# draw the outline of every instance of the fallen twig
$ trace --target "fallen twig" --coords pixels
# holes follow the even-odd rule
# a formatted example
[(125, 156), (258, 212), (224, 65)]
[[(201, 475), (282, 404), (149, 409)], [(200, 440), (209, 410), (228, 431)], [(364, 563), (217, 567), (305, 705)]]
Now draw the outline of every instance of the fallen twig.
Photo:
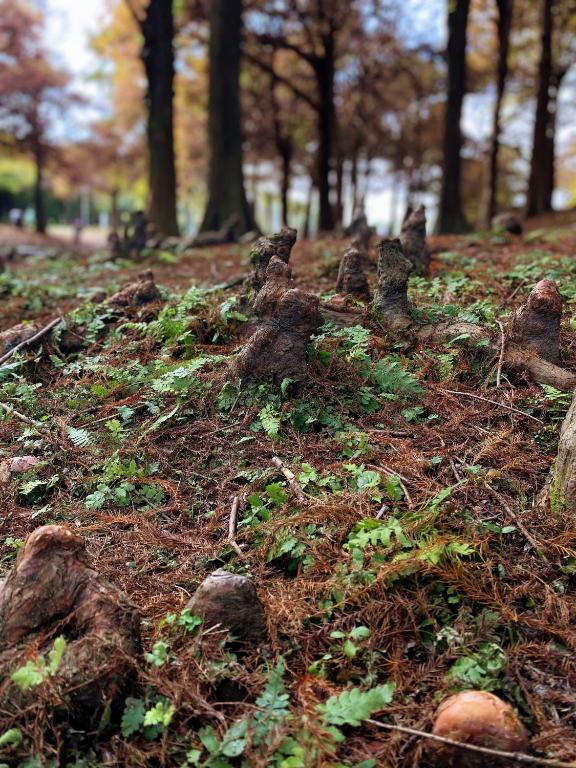
[(46, 326), (41, 329), (31, 337), (21, 342), (1, 357), (0, 358), (0, 364), (2, 364), (21, 349), (33, 343), (45, 335), (62, 322), (62, 318), (58, 318), (53, 320)]
[(504, 498), (496, 490), (492, 488), (488, 482), (485, 482), (484, 485), (487, 489), (499, 502), (503, 507), (510, 518), (514, 521), (518, 528), (536, 552), (545, 563), (549, 564), (550, 562), (542, 550), (542, 545), (539, 544), (525, 527), (517, 515), (510, 507)]
[(504, 360), (505, 350), (505, 345), (506, 339), (504, 327), (502, 323), (498, 319), (497, 322), (501, 332), (501, 346), (498, 364), (496, 375), (496, 388), (500, 388), (502, 368)]
[(21, 421), (36, 428), (37, 429), (42, 430), (44, 425), (42, 423), (28, 417), (16, 410), (12, 407), (3, 403), (0, 403), (0, 408), (6, 413), (10, 415), (15, 417)]
[(367, 722), (385, 730), (401, 732), (410, 735), (431, 740), (459, 748), (487, 755), (509, 759), (521, 763), (544, 766), (551, 768), (576, 768), (576, 762), (567, 763), (546, 758), (541, 758), (532, 756), (522, 753), (499, 750), (459, 742), (451, 739), (427, 732), (414, 729), (408, 727), (384, 723), (371, 719), (366, 719)]
[(235, 496), (232, 503), (229, 519), (228, 536), (228, 542), (235, 552), (241, 556), (244, 556), (236, 540), (237, 524), (237, 520), (239, 505), (239, 497)]
[(474, 399), (494, 405), (501, 408), (505, 409), (532, 420), (540, 424), (544, 423), (542, 420), (512, 406), (505, 404), (467, 392), (452, 390), (446, 390), (442, 389), (440, 391), (445, 393)]
[(296, 477), (292, 471), (284, 465), (280, 458), (274, 456), (272, 458), (272, 462), (282, 473), (286, 479), (290, 487), (300, 502), (306, 501), (307, 497), (297, 480)]

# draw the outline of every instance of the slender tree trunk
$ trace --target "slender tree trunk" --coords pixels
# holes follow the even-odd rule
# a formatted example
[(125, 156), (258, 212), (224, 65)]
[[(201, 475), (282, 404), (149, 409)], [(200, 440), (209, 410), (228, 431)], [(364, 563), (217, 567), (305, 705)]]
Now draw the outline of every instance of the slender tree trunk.
[(339, 153), (336, 162), (336, 196), (335, 215), (334, 217), (336, 226), (341, 226), (343, 221), (343, 198), (344, 176), (344, 161), (341, 155)]
[(528, 187), (526, 212), (529, 217), (551, 210), (554, 178), (553, 165), (555, 115), (551, 111), (550, 94), (553, 77), (552, 46), (553, 14), (554, 0), (542, 0), (541, 43), (541, 54), (539, 66), (537, 100), (534, 128), (530, 174)]
[(173, 122), (174, 56), (173, 43), (174, 33), (173, 0), (149, 0), (145, 17), (141, 23), (144, 40), (142, 56), (147, 79), (147, 90), (146, 94), (149, 192), (149, 217), (159, 233), (166, 235), (178, 235), (176, 200), (176, 181)]
[(309, 239), (311, 230), (311, 219), (314, 191), (315, 188), (313, 183), (311, 183), (309, 188), (307, 202), (305, 212), (305, 216), (303, 230), (303, 239)]
[(335, 46), (334, 33), (324, 35), (324, 55), (316, 61), (315, 68), (319, 100), (318, 125), (318, 151), (317, 166), (319, 201), (319, 230), (324, 231), (331, 231), (334, 227), (334, 214), (331, 199), (331, 176), (336, 117), (334, 99), (335, 61)]
[(508, 73), (508, 60), (511, 26), (513, 11), (513, 0), (496, 0), (498, 11), (498, 22), (497, 29), (499, 46), (496, 85), (496, 98), (494, 108), (492, 134), (488, 162), (488, 174), (485, 206), (483, 212), (481, 223), (484, 228), (489, 228), (497, 210), (498, 157), (499, 157), (501, 128), (501, 110)]
[(352, 193), (352, 215), (354, 218), (358, 204), (358, 157), (359, 151), (356, 146), (352, 156), (350, 178)]
[(282, 222), (284, 226), (288, 226), (289, 213), (288, 208), (292, 165), (292, 161), (294, 150), (293, 143), (290, 137), (283, 129), (280, 116), (280, 107), (276, 97), (276, 78), (272, 76), (271, 83), (271, 97), (273, 112), (273, 119), (276, 148), (281, 161), (281, 182), (280, 186), (282, 215)]
[(113, 189), (110, 196), (110, 228), (112, 232), (117, 232), (119, 227), (120, 222), (119, 218), (118, 201), (118, 194), (119, 194), (117, 189)]
[(467, 231), (468, 226), (462, 210), (461, 191), (461, 156), (462, 140), (461, 123), (462, 109), (466, 88), (466, 62), (467, 26), (470, 4), (470, 0), (454, 0), (449, 3), (447, 60), (448, 68), (448, 90), (444, 124), (443, 153), (443, 172), (438, 225), (439, 232), (443, 233)]
[(34, 148), (35, 173), (34, 192), (34, 198), (35, 220), (36, 231), (40, 234), (45, 234), (47, 229), (47, 222), (45, 205), (44, 186), (44, 149), (40, 142), (36, 142)]
[(237, 235), (257, 228), (245, 194), (243, 167), (243, 142), (241, 126), (240, 83), (241, 32), (242, 28), (242, 0), (211, 0), (209, 13), (210, 27), (209, 68), (209, 129), (208, 139), (209, 147), (208, 202), (200, 231), (219, 230), (232, 217), (237, 217)]

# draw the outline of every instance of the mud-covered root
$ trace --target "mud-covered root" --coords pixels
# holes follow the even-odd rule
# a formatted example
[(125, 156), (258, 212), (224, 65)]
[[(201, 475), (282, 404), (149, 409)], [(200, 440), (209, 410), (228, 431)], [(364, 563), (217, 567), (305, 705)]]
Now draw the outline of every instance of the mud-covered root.
[(414, 273), (423, 276), (428, 276), (430, 267), (430, 255), (426, 241), (426, 214), (424, 205), (420, 205), (416, 210), (408, 209), (401, 228), (400, 241), (402, 245), (405, 257), (412, 263)]
[(249, 285), (254, 293), (258, 293), (262, 288), (266, 280), (266, 274), (268, 266), (273, 256), (277, 256), (282, 261), (288, 265), (292, 249), (297, 239), (297, 230), (286, 227), (270, 237), (263, 237), (258, 240), (252, 249), (250, 255), (252, 267), (252, 272), (249, 279)]
[(260, 643), (267, 639), (266, 619), (263, 606), (259, 599), (253, 582), (247, 577), (219, 569), (211, 574), (199, 587), (187, 605), (188, 611), (202, 618), (204, 631), (217, 633), (220, 639), (223, 633), (229, 633), (239, 642), (249, 644)]
[(365, 257), (361, 250), (351, 247), (349, 247), (345, 252), (341, 260), (336, 289), (337, 294), (343, 296), (350, 296), (355, 299), (363, 301), (370, 301), (370, 292), (368, 282), (364, 270), (364, 265)]
[(119, 308), (138, 308), (161, 300), (161, 294), (155, 283), (153, 272), (149, 269), (138, 274), (137, 280), (127, 285), (107, 300), (106, 304)]
[(16, 347), (32, 338), (39, 330), (37, 326), (30, 324), (19, 324), (0, 333), (0, 356), (5, 355)]
[(378, 282), (372, 304), (372, 310), (375, 319), (388, 329), (392, 331), (405, 329), (413, 323), (409, 313), (408, 292), (408, 280), (413, 268), (411, 262), (405, 257), (400, 240), (396, 239), (384, 239), (378, 245)]
[(557, 364), (559, 360), (560, 328), (562, 313), (562, 299), (555, 283), (547, 278), (538, 282), (529, 295), (526, 303), (517, 309), (512, 318), (507, 335), (510, 342), (533, 352), (539, 357), (551, 363)]
[[(119, 589), (106, 581), (91, 567), (83, 538), (63, 526), (49, 525), (35, 530), (28, 538), (13, 569), (0, 588), (0, 681), (0, 712), (7, 714), (23, 703), (39, 702), (41, 694), (47, 684), (53, 696), (46, 698), (55, 706), (69, 710), (67, 716), (77, 725), (88, 727), (95, 723), (104, 709), (118, 701), (130, 679), (134, 658), (140, 651), (139, 629), (140, 619), (136, 609)], [(66, 643), (63, 655), (56, 668), (45, 675), (46, 680), (41, 684), (23, 692), (10, 676), (30, 660), (41, 656), (45, 659), (58, 637), (63, 637)]]
[(312, 335), (322, 324), (318, 298), (293, 286), (290, 267), (274, 254), (266, 271), (266, 282), (256, 298), (254, 305), (254, 332), (233, 363), (233, 372), (243, 382), (255, 382), (268, 381), (280, 385), (286, 378), (298, 383), (306, 377), (306, 349)]

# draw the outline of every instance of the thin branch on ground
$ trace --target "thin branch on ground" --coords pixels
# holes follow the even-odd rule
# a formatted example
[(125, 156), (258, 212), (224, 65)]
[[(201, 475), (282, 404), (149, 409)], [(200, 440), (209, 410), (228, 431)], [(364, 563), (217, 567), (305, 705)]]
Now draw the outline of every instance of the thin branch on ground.
[(547, 766), (550, 768), (576, 768), (576, 762), (568, 763), (551, 759), (535, 757), (522, 753), (499, 750), (468, 744), (427, 732), (403, 726), (384, 723), (371, 719), (367, 719), (366, 722), (385, 730), (401, 732), (409, 735), (427, 739), (458, 748), (482, 754), (513, 760), (520, 763), (543, 766)]
[(3, 403), (0, 403), (0, 408), (7, 414), (14, 417), (27, 424), (39, 430), (42, 430), (44, 426), (42, 423), (28, 417), (18, 411), (12, 407)]
[(501, 377), (504, 360), (506, 339), (504, 327), (501, 321), (497, 320), (497, 323), (500, 329), (501, 333), (501, 346), (500, 353), (496, 375), (496, 388), (499, 388), (501, 383)]
[(306, 501), (307, 497), (297, 480), (293, 472), (287, 467), (283, 463), (280, 458), (274, 456), (272, 459), (272, 463), (281, 471), (298, 500), (302, 502)]
[(441, 389), (440, 391), (447, 394), (475, 399), (480, 401), (485, 402), (504, 409), (525, 417), (540, 424), (545, 424), (542, 420), (512, 406), (493, 400), (476, 395), (475, 394), (461, 391)]

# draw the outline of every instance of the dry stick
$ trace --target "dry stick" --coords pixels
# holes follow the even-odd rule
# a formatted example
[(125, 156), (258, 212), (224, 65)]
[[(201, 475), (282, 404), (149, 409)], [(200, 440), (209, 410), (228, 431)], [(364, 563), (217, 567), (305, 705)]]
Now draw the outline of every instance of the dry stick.
[(272, 459), (272, 464), (278, 468), (284, 476), (299, 501), (303, 502), (306, 501), (306, 496), (292, 471), (284, 465), (280, 458), (274, 456)]
[(524, 753), (512, 752), (487, 748), (461, 742), (448, 738), (427, 732), (414, 729), (408, 727), (384, 723), (371, 719), (364, 720), (369, 723), (385, 730), (401, 732), (409, 735), (431, 740), (466, 750), (496, 757), (509, 759), (521, 763), (544, 766), (551, 768), (576, 768), (576, 762), (567, 763), (545, 758), (541, 758), (528, 755)]
[(237, 520), (239, 505), (239, 497), (235, 496), (233, 500), (229, 518), (228, 538), (228, 542), (238, 555), (243, 556), (243, 553), (236, 541)]
[(8, 359), (21, 349), (33, 343), (45, 335), (62, 322), (62, 318), (58, 318), (53, 320), (47, 325), (27, 340), (21, 342), (0, 358), (0, 364), (4, 363)]
[(546, 564), (550, 564), (550, 562), (542, 550), (542, 545), (538, 543), (524, 526), (514, 511), (510, 507), (502, 496), (496, 490), (491, 487), (489, 483), (485, 482), (484, 485), (487, 489), (499, 502), (503, 507), (509, 516), (516, 524), (518, 528), (536, 552)]
[(503, 325), (498, 319), (497, 322), (501, 332), (501, 346), (499, 359), (496, 376), (496, 388), (500, 388), (502, 368), (504, 360), (505, 350), (505, 331)]
[(505, 404), (470, 393), (466, 392), (440, 389), (440, 391), (445, 393), (474, 399), (494, 405), (530, 419), (540, 424), (545, 424), (542, 420), (512, 406)]
[(6, 413), (17, 418), (23, 422), (36, 428), (40, 430), (43, 428), (43, 424), (28, 417), (16, 410), (10, 406), (0, 402), (0, 408)]

